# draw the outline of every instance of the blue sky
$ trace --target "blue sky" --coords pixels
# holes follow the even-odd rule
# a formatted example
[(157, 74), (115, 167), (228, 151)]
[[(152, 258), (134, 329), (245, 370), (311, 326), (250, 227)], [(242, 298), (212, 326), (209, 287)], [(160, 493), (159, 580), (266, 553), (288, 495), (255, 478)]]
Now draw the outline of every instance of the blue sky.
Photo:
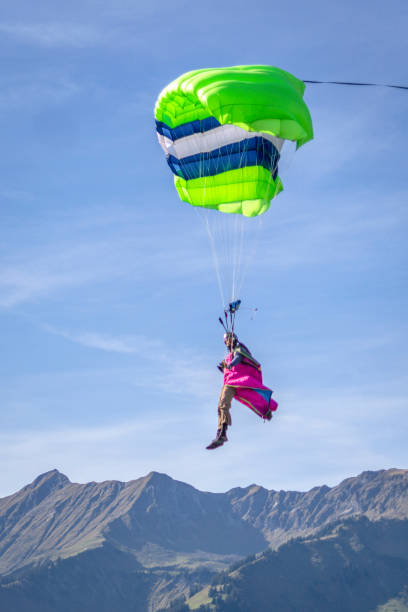
[(259, 307), (255, 317), (243, 309), (239, 323), (240, 336), (263, 364), (264, 381), (273, 388), (281, 409), (268, 425), (236, 403), (229, 443), (212, 454), (203, 449), (215, 433), (217, 400), (222, 380), (215, 366), (223, 355), (218, 288), (206, 232), (191, 209), (179, 201), (153, 128), (153, 107), (159, 91), (182, 72), (202, 67), (258, 63), (277, 65), (304, 79), (361, 81), (408, 84), (406, 39), (408, 7), (405, 1), (322, 2), (206, 2), (152, 2), (148, 5), (114, 0), (56, 3), (45, 0), (40, 3), (4, 1), (0, 25), (1, 74), (0, 299), (0, 495), (7, 495), (54, 466), (76, 481), (137, 478), (155, 469), (204, 490), (219, 491), (255, 483), (274, 489), (304, 489), (324, 483), (331, 485), (361, 470), (408, 466), (407, 297), (407, 92), (393, 89), (310, 85), (304, 94), (314, 120), (315, 140), (296, 152), (285, 175), (285, 189), (263, 218), (256, 259), (246, 279), (242, 297), (246, 305)]

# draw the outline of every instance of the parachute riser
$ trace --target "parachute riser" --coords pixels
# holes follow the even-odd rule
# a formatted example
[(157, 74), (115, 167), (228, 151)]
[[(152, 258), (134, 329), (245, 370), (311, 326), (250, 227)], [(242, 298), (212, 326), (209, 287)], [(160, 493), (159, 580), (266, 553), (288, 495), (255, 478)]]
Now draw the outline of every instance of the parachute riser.
[(220, 316), (219, 321), (223, 327), (226, 333), (234, 333), (235, 321), (236, 314), (241, 304), (241, 300), (237, 300), (228, 304), (228, 309), (227, 307), (224, 311), (225, 324)]

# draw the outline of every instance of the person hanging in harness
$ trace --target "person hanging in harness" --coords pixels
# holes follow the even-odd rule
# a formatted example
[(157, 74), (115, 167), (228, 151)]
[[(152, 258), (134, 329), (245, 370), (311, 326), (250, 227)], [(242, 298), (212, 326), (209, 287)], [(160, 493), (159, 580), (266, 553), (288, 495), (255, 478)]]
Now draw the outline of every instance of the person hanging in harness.
[(224, 342), (229, 352), (227, 357), (217, 366), (224, 376), (224, 382), (221, 392), (218, 405), (218, 424), (216, 437), (206, 448), (210, 450), (220, 447), (227, 441), (227, 429), (231, 424), (231, 416), (230, 411), (233, 398), (244, 404), (265, 420), (271, 421), (273, 412), (277, 409), (278, 405), (272, 398), (272, 391), (263, 385), (261, 366), (244, 344), (239, 341), (235, 333), (228, 331), (224, 335)]

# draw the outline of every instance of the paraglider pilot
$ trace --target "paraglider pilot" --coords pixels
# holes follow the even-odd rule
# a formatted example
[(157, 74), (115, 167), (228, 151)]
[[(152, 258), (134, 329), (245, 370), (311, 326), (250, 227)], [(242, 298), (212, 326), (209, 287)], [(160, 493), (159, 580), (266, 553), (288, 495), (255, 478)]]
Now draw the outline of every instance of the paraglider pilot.
[(210, 450), (220, 447), (227, 441), (227, 429), (231, 424), (231, 416), (230, 412), (232, 400), (234, 398), (247, 406), (265, 420), (271, 420), (273, 411), (277, 409), (278, 405), (272, 398), (272, 391), (263, 385), (261, 366), (244, 344), (240, 343), (236, 335), (232, 332), (225, 332), (224, 337), (224, 342), (229, 352), (227, 357), (217, 366), (224, 376), (224, 382), (221, 392), (218, 405), (218, 424), (216, 437), (206, 448)]

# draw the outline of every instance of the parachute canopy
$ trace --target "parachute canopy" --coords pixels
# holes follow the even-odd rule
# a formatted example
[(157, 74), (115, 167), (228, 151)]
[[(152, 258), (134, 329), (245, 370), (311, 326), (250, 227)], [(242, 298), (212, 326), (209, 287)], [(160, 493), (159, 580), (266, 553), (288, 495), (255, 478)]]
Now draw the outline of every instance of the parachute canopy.
[(297, 148), (313, 138), (312, 122), (309, 111), (303, 99), (305, 84), (289, 73), (276, 67), (252, 65), (195, 70), (184, 74), (169, 84), (160, 94), (155, 107), (156, 127), (159, 141), (166, 155), (168, 163), (175, 176), (175, 185), (181, 199), (189, 204), (228, 213), (237, 213), (251, 217), (259, 215), (268, 210), (271, 200), (284, 188), (277, 172), (280, 153), (285, 140), (296, 141)]

